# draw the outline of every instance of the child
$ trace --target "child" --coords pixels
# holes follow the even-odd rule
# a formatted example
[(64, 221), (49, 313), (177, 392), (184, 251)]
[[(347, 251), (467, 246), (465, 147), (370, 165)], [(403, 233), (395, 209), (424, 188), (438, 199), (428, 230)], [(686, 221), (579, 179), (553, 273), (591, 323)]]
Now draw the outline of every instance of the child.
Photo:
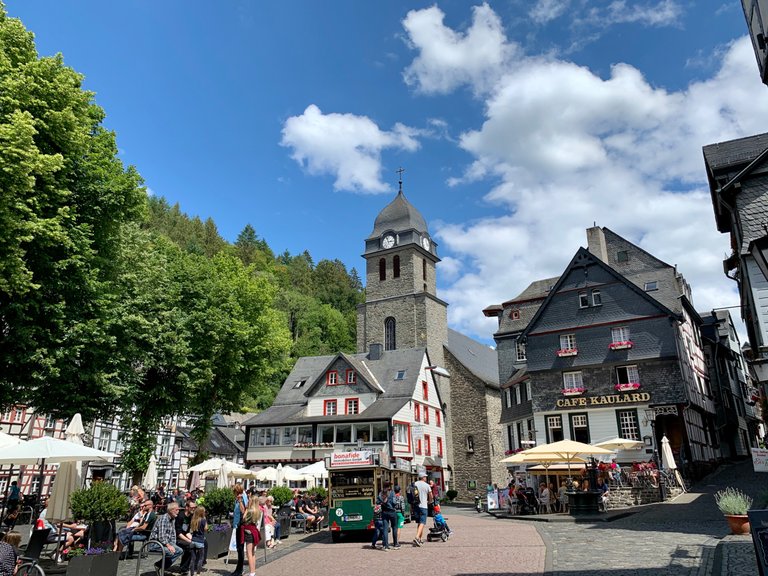
[(394, 488), (394, 495), (395, 507), (397, 518), (397, 526), (398, 530), (403, 528), (405, 520), (404, 511), (405, 513), (405, 500), (401, 493), (401, 488), (397, 484)]
[[(371, 549), (377, 549), (377, 541), (381, 538), (383, 544), (384, 530), (385, 530), (383, 518), (381, 504), (376, 504), (373, 509), (374, 531), (373, 539), (371, 545)], [(388, 549), (385, 546), (384, 550)]]
[(448, 534), (452, 534), (452, 530), (449, 527), (444, 517), (442, 516), (440, 507), (437, 503), (434, 506), (434, 522), (436, 527), (447, 530)]
[(189, 565), (190, 576), (194, 576), (195, 573), (201, 574), (204, 557), (205, 537), (207, 527), (207, 523), (205, 515), (205, 509), (202, 505), (198, 505), (192, 517), (190, 524), (190, 534), (191, 540), (190, 547), (191, 557)]

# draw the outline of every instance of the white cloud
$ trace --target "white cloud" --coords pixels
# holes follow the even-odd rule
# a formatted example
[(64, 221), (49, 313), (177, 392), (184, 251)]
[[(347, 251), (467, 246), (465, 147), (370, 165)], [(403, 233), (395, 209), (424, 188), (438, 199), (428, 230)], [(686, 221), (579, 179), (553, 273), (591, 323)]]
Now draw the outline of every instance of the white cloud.
[(416, 138), (420, 131), (398, 123), (389, 131), (383, 131), (369, 117), (336, 113), (324, 114), (316, 105), (309, 105), (302, 115), (289, 117), (283, 126), (281, 145), (292, 149), (291, 157), (312, 175), (330, 174), (335, 177), (334, 189), (367, 193), (387, 192), (389, 188), (381, 179), (381, 152), (386, 149), (414, 151), (420, 146)]
[(529, 11), (529, 17), (538, 24), (543, 24), (556, 19), (565, 13), (570, 4), (570, 0), (537, 0)]
[[(482, 308), (514, 297), (532, 281), (560, 274), (579, 246), (586, 245), (585, 230), (596, 222), (631, 240), (669, 264), (676, 264), (692, 286), (695, 305), (701, 310), (738, 304), (735, 284), (723, 275), (721, 261), (728, 248), (728, 236), (717, 233), (705, 177), (701, 146), (763, 131), (768, 128), (768, 99), (756, 69), (751, 44), (745, 37), (718, 51), (720, 69), (708, 79), (691, 84), (681, 91), (669, 91), (652, 86), (636, 68), (617, 62), (605, 78), (571, 62), (548, 57), (501, 58), (493, 64), (491, 73), (472, 58), (449, 59), (441, 48), (459, 46), (465, 36), (444, 27), (442, 13), (436, 8), (410, 13), (405, 23), (428, 22), (430, 26), (405, 27), (418, 54), (405, 73), (410, 83), (420, 92), (449, 92), (467, 83), (486, 111), (483, 124), (462, 134), (458, 144), (474, 158), (459, 178), (453, 177), (447, 184), (454, 186), (488, 179), (492, 186), (485, 198), (504, 212), (499, 216), (469, 223), (445, 223), (434, 225), (445, 254), (451, 255), (451, 277), (441, 277), (440, 296), (450, 303), (450, 322), (456, 328), (488, 338), (496, 324), (482, 316)], [(602, 22), (618, 22), (620, 7), (626, 22), (650, 8), (658, 12), (654, 24), (673, 23), (680, 10), (674, 1), (628, 6), (614, 1), (601, 15)], [(485, 48), (491, 54), (508, 53), (515, 44), (499, 32)], [(498, 22), (498, 17), (485, 5), (477, 9), (471, 30), (478, 26), (478, 11), (483, 11), (482, 22)]]
[(599, 6), (588, 9), (585, 16), (576, 19), (576, 24), (588, 24), (606, 27), (618, 24), (637, 23), (647, 26), (668, 26), (677, 24), (683, 10), (676, 0), (662, 0), (656, 3), (644, 3), (633, 1), (628, 3), (624, 0), (616, 0), (611, 2), (605, 7)]
[(446, 93), (466, 83), (480, 92), (495, 82), (500, 71), (517, 50), (516, 46), (506, 42), (501, 21), (487, 3), (473, 8), (472, 24), (465, 33), (454, 31), (444, 25), (444, 13), (436, 6), (421, 10), (409, 11), (403, 22), (411, 46), (418, 50), (419, 54), (404, 71), (405, 82), (424, 93)]

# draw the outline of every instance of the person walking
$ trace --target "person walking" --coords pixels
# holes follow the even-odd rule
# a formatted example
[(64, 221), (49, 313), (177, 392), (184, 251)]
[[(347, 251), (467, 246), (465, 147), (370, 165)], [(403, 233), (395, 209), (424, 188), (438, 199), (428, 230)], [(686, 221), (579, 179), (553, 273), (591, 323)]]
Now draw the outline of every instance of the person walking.
[(429, 502), (432, 502), (432, 491), (427, 481), (427, 475), (423, 473), (415, 484), (415, 500), (417, 505), (416, 510), (418, 511), (416, 520), (417, 524), (417, 530), (416, 537), (413, 541), (413, 545), (419, 547), (423, 545), (423, 536), (424, 528), (427, 522)]
[(393, 549), (400, 549), (397, 537), (398, 533), (397, 524), (397, 519), (394, 494), (391, 489), (391, 483), (385, 482), (383, 487), (377, 498), (377, 504), (381, 506), (383, 525), (383, 542), (385, 550), (389, 550), (388, 535), (390, 526), (392, 528), (393, 542)]

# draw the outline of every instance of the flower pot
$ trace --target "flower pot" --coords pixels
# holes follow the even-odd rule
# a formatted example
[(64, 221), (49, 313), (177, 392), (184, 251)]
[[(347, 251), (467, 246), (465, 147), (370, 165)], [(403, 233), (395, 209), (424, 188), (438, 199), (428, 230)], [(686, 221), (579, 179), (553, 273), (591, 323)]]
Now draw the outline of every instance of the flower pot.
[(208, 556), (211, 558), (217, 558), (227, 553), (231, 537), (232, 530), (231, 529), (224, 531), (217, 531), (213, 530), (206, 533), (206, 539), (208, 543)]
[(108, 552), (104, 554), (76, 556), (70, 559), (67, 566), (66, 576), (117, 576), (119, 555), (115, 552)]
[(750, 525), (748, 517), (745, 513), (744, 515), (724, 515), (727, 521), (732, 534), (737, 535), (746, 535), (750, 534)]

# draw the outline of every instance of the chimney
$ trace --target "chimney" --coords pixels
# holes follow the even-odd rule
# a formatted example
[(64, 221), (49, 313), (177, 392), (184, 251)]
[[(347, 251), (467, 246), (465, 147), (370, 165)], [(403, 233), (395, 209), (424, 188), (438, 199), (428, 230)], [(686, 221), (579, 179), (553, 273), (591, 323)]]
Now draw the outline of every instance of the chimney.
[(588, 251), (605, 263), (608, 263), (608, 259), (607, 250), (604, 232), (601, 227), (596, 226), (586, 229), (588, 245)]
[(382, 355), (382, 345), (379, 343), (371, 343), (369, 346), (369, 350), (368, 359), (372, 361), (380, 360)]

